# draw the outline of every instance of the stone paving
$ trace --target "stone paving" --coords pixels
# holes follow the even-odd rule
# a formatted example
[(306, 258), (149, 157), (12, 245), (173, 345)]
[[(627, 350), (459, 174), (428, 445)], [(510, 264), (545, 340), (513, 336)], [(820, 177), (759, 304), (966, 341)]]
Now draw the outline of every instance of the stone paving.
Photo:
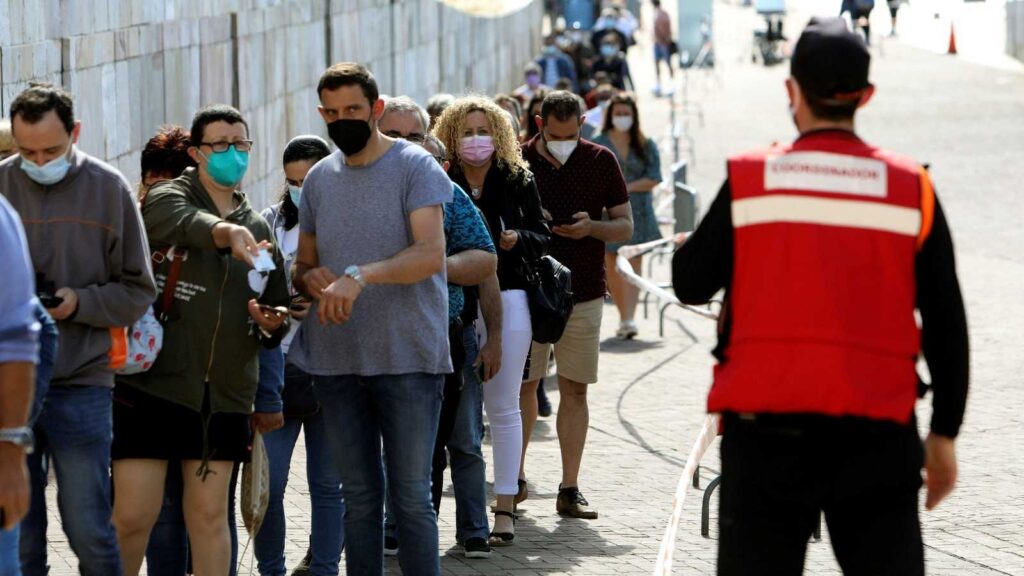
[[(930, 575), (1024, 575), (1024, 335), (1024, 255), (1023, 198), (1015, 187), (1024, 146), (1024, 74), (976, 65), (881, 38), (874, 48), (873, 78), (879, 94), (861, 115), (859, 129), (865, 138), (930, 163), (939, 194), (952, 228), (971, 328), (973, 377), (967, 417), (958, 446), (962, 473), (957, 491), (934, 512), (921, 512)], [(553, 509), (561, 469), (553, 417), (539, 420), (527, 465), (531, 496), (522, 506), (515, 547), (496, 550), (490, 560), (465, 560), (454, 543), (454, 504), (448, 484), (440, 520), (442, 572), (449, 575), (651, 574), (684, 460), (704, 418), (704, 399), (709, 383), (714, 330), (711, 322), (679, 310), (670, 310), (666, 338), (658, 338), (656, 312), (641, 322), (641, 338), (628, 343), (613, 339), (618, 315), (609, 304), (602, 332), (601, 382), (591, 388), (591, 424), (581, 480), (582, 490), (601, 515), (595, 522), (560, 518)], [(704, 126), (688, 114), (697, 160), (690, 173), (706, 208), (723, 178), (726, 154), (794, 136), (782, 83), (789, 66), (766, 68), (750, 64), (750, 29), (756, 19), (750, 10), (719, 2), (715, 9), (719, 68), (714, 73), (694, 72), (689, 79), (689, 101), (703, 106)], [(715, 526), (717, 499), (713, 499), (711, 539), (699, 536), (700, 492), (690, 488), (674, 555), (677, 574), (713, 574), (716, 555)], [(307, 543), (310, 515), (302, 462), (295, 462), (287, 497), (289, 566), (301, 558)], [(655, 138), (669, 122), (669, 103), (642, 93), (642, 125)], [(74, 574), (75, 561), (54, 517), (50, 527), (53, 574)], [(824, 542), (809, 544), (806, 574), (839, 574), (825, 531)], [(653, 83), (646, 31), (630, 62), (642, 87)], [(815, 4), (807, 0), (792, 2), (787, 32), (795, 38)], [(704, 486), (718, 466), (717, 441), (705, 458)], [(654, 277), (667, 278), (667, 259), (654, 264)], [(928, 422), (928, 405), (920, 403), (919, 421)], [(387, 560), (388, 574), (400, 574), (396, 560)], [(688, 338), (675, 322), (681, 321), (698, 339)], [(662, 162), (671, 163), (667, 147)], [(558, 390), (551, 390), (557, 408)]]

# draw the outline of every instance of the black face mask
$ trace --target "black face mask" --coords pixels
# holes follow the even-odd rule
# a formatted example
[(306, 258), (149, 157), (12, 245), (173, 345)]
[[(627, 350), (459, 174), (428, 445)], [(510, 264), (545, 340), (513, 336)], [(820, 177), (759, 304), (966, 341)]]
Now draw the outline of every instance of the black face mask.
[(359, 153), (365, 148), (371, 135), (370, 122), (357, 119), (338, 119), (328, 124), (328, 133), (331, 140), (335, 143), (345, 156), (351, 156)]

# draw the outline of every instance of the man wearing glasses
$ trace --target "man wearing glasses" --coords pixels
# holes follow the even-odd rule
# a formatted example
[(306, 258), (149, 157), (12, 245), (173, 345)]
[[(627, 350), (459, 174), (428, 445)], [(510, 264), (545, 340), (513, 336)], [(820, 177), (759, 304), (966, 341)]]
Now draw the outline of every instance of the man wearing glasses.
[[(493, 292), (500, 310), (496, 273), (497, 258), (495, 248), (482, 218), (469, 196), (453, 182), (453, 200), (444, 204), (444, 229), (446, 244), (449, 304), (448, 309), (450, 351), (454, 373), (446, 375), (444, 392), (432, 465), (431, 490), (435, 514), (439, 511), (443, 485), (443, 475), (450, 454), (456, 503), (457, 541), (463, 546), (465, 555), (471, 558), (486, 558), (490, 556), (489, 533), (486, 506), (485, 465), (481, 448), (481, 383), (472, 367), (477, 361), (477, 343), (471, 320), (466, 321), (466, 308), (476, 318), (475, 286), (486, 284)], [(428, 133), (429, 119), (428, 113), (407, 96), (398, 96), (386, 101), (378, 129), (386, 135), (419, 144), (447, 171), (446, 150), (438, 138)], [(389, 553), (398, 547), (393, 517), (389, 513), (386, 522), (385, 550)], [(496, 349), (500, 359), (500, 347)]]

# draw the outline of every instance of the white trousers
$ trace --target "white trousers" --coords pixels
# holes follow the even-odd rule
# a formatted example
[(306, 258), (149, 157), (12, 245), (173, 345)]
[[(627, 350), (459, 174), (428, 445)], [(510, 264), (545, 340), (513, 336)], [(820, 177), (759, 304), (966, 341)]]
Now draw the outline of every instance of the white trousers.
[[(494, 491), (496, 495), (515, 495), (518, 491), (519, 468), (522, 451), (522, 423), (519, 400), (524, 368), (532, 340), (531, 323), (526, 293), (522, 290), (501, 291), (503, 311), (501, 368), (493, 378), (483, 384), (483, 399), (489, 422), (492, 440)], [(486, 342), (486, 332), (481, 314), (476, 323), (481, 345)]]

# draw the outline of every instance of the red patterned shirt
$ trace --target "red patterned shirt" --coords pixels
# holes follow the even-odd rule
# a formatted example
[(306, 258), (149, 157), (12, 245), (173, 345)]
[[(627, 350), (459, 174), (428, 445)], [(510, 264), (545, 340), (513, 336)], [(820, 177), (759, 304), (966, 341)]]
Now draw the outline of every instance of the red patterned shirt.
[[(574, 213), (586, 211), (594, 221), (601, 221), (604, 210), (628, 203), (629, 197), (621, 170), (614, 154), (604, 147), (582, 139), (562, 168), (557, 168), (538, 152), (535, 146), (541, 135), (537, 136), (523, 144), (523, 155), (528, 162), (535, 177), (542, 205), (556, 221), (570, 218)], [(572, 289), (576, 303), (603, 297), (606, 291), (606, 280), (604, 262), (605, 242), (589, 236), (579, 240), (574, 240), (552, 233), (548, 253), (572, 271)]]

